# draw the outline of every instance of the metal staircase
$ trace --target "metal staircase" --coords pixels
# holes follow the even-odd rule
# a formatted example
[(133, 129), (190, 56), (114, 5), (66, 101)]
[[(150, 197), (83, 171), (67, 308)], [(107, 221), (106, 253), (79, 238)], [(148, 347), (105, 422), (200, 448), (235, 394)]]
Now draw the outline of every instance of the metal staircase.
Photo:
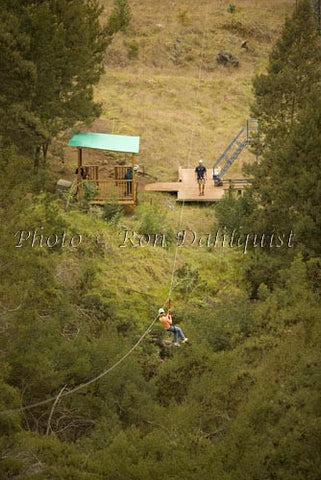
[(218, 186), (222, 186), (222, 178), (226, 172), (238, 157), (243, 150), (250, 142), (252, 140), (258, 136), (258, 121), (255, 119), (248, 119), (246, 124), (239, 132), (233, 140), (224, 151), (217, 160), (214, 164), (213, 169), (213, 175), (214, 185)]

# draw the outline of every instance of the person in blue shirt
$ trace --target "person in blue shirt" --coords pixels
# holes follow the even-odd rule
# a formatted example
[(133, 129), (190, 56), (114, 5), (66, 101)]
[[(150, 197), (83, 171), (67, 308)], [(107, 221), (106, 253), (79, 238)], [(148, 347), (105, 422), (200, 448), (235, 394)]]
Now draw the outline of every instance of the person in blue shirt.
[(128, 167), (126, 172), (125, 175), (125, 179), (130, 181), (126, 182), (126, 195), (128, 196), (132, 195), (132, 187), (133, 171), (132, 167)]
[(203, 164), (203, 162), (200, 158), (199, 163), (199, 164), (195, 169), (195, 174), (196, 180), (199, 186), (199, 194), (200, 196), (204, 195), (205, 184), (207, 179), (207, 172), (206, 168)]

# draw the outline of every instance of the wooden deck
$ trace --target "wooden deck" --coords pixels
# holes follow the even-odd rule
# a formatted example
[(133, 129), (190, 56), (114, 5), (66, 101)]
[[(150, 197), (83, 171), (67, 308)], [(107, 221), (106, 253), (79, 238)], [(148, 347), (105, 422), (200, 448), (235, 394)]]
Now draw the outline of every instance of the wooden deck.
[(152, 183), (145, 185), (145, 190), (150, 191), (166, 192), (173, 193), (177, 192), (177, 201), (192, 202), (215, 202), (223, 198), (225, 194), (228, 190), (230, 185), (241, 195), (243, 190), (247, 183), (244, 179), (238, 180), (224, 180), (223, 186), (215, 186), (211, 175), (211, 171), (208, 171), (208, 178), (205, 187), (204, 196), (199, 196), (199, 188), (195, 178), (195, 172), (194, 168), (185, 169), (180, 167), (179, 170), (179, 182), (164, 182)]

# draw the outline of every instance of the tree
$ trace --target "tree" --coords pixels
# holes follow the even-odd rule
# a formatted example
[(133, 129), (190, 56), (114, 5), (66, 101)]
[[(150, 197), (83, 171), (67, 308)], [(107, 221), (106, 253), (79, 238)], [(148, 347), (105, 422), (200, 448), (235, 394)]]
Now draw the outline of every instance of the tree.
[(321, 140), (320, 136), (321, 126), (321, 109), (320, 90), (317, 86), (307, 97), (305, 107), (298, 117), (298, 123), (293, 132), (293, 138), (287, 150), (280, 153), (278, 170), (280, 179), (275, 204), (283, 214), (283, 218), (287, 220), (287, 224), (295, 226), (296, 240), (302, 244), (306, 255), (321, 255), (320, 241), (321, 229), (321, 217), (320, 213), (321, 195)]
[(31, 148), (29, 140), (32, 136), (39, 141), (41, 137), (41, 126), (37, 117), (31, 110), (31, 98), (34, 90), (36, 79), (36, 68), (32, 61), (27, 58), (29, 47), (29, 38), (25, 33), (21, 32), (19, 19), (15, 15), (8, 11), (1, 9), (0, 18), (0, 56), (1, 60), (0, 79), (0, 131), (2, 148), (13, 142), (20, 142), (22, 149)]
[[(264, 234), (270, 240), (273, 234), (283, 235), (287, 238), (291, 231), (295, 234), (295, 245), (303, 250), (305, 255), (318, 255), (320, 251), (318, 239), (321, 231), (321, 224), (317, 206), (320, 202), (320, 161), (321, 147), (319, 139), (320, 121), (318, 110), (321, 96), (321, 62), (320, 39), (316, 31), (310, 0), (301, 0), (291, 18), (286, 20), (282, 33), (271, 54), (266, 74), (257, 76), (254, 80), (255, 101), (252, 107), (252, 115), (259, 119), (260, 127), (260, 137), (258, 145), (259, 161), (245, 167), (244, 172), (251, 176), (251, 185), (247, 190), (244, 201), (248, 208), (242, 213), (244, 229), (249, 233), (260, 235)], [(245, 271), (252, 288), (252, 295), (256, 297), (261, 282), (272, 287), (278, 278), (278, 272), (282, 266), (288, 265), (297, 249), (293, 248), (272, 248), (268, 246), (263, 250), (254, 249), (247, 257)], [(242, 211), (241, 200), (235, 199), (235, 216)], [(223, 211), (221, 222), (225, 220)], [(227, 219), (231, 218), (231, 211)]]
[(280, 230), (287, 232), (294, 227), (304, 233), (303, 222), (309, 229), (309, 238), (301, 234), (300, 241), (307, 245), (311, 238), (312, 230), (316, 229), (313, 235), (317, 235), (319, 221), (314, 211), (314, 205), (319, 195), (317, 186), (320, 180), (318, 161), (321, 149), (318, 131), (320, 120), (317, 109), (311, 105), (319, 104), (321, 85), (321, 79), (319, 38), (316, 32), (310, 2), (306, 0), (302, 0), (291, 18), (286, 21), (282, 35), (272, 52), (267, 74), (261, 75), (254, 80), (255, 102), (253, 106), (253, 114), (259, 119), (262, 135), (260, 147), (261, 155), (260, 161), (245, 170), (252, 175), (252, 186), (247, 193), (254, 206), (253, 212), (248, 217), (248, 227), (264, 233)]
[(100, 113), (100, 107), (93, 99), (93, 85), (97, 83), (103, 70), (102, 61), (109, 39), (100, 25), (99, 17), (101, 10), (96, 2), (88, 2), (84, 0), (75, 0), (71, 2), (60, 0), (56, 2), (46, 1), (40, 4), (32, 4), (26, 8), (26, 31), (30, 39), (29, 59), (33, 62), (37, 70), (37, 77), (31, 105), (31, 109), (39, 119), (45, 130), (45, 134), (41, 143), (36, 144), (36, 160), (41, 147), (44, 160), (51, 139), (60, 132), (72, 126), (78, 121), (91, 121)]
[(125, 32), (131, 20), (132, 16), (130, 7), (127, 0), (114, 0), (114, 7), (112, 12), (108, 20), (107, 25), (107, 32), (111, 35), (119, 31)]
[(97, 0), (45, 0), (38, 2), (21, 1), (23, 2), (6, 2), (1, 18), (0, 33), (4, 40), (0, 48), (4, 50), (4, 58), (8, 60), (7, 65), (18, 65), (14, 68), (6, 69), (1, 73), (4, 87), (0, 100), (0, 109), (6, 112), (6, 122), (0, 123), (2, 135), (26, 153), (33, 156), (37, 168), (42, 158), (45, 163), (48, 148), (52, 139), (62, 132), (80, 122), (90, 123), (100, 112), (100, 105), (94, 101), (93, 88), (104, 71), (103, 62), (105, 50), (116, 31), (125, 29), (130, 19), (129, 8), (126, 2), (118, 0), (111, 16), (106, 25), (102, 25), (100, 17), (102, 10)]
[(254, 118), (258, 118), (260, 123), (260, 132), (262, 137), (261, 152), (267, 147), (271, 149), (278, 144), (280, 139), (284, 140), (290, 133), (296, 122), (297, 115), (305, 101), (305, 95), (310, 91), (312, 86), (318, 83), (320, 79), (320, 62), (321, 58), (320, 41), (315, 28), (315, 24), (309, 0), (301, 0), (292, 17), (286, 20), (281, 37), (275, 46), (271, 54), (267, 74), (258, 75), (254, 80), (255, 103), (252, 107), (252, 114)]

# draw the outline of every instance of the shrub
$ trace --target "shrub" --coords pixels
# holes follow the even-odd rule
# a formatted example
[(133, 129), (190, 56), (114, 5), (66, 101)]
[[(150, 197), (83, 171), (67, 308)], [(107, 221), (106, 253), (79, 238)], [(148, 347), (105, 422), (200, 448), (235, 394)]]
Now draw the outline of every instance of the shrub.
[(107, 221), (113, 223), (118, 223), (123, 214), (123, 206), (118, 204), (119, 203), (108, 203), (104, 205), (104, 207), (103, 218)]
[(89, 210), (89, 204), (94, 198), (97, 192), (97, 188), (87, 180), (84, 180), (82, 184), (83, 194), (80, 204), (82, 210)]
[(138, 43), (134, 40), (132, 40), (127, 44), (128, 48), (128, 58), (133, 59), (138, 57), (139, 47)]
[(235, 13), (236, 9), (236, 5), (231, 3), (230, 3), (227, 8), (227, 11), (230, 13)]
[(143, 234), (155, 235), (158, 234), (164, 234), (166, 239), (166, 247), (173, 243), (175, 236), (173, 229), (170, 226), (167, 221), (167, 217), (166, 213), (157, 205), (143, 204), (138, 207), (137, 212), (139, 216), (138, 233)]

